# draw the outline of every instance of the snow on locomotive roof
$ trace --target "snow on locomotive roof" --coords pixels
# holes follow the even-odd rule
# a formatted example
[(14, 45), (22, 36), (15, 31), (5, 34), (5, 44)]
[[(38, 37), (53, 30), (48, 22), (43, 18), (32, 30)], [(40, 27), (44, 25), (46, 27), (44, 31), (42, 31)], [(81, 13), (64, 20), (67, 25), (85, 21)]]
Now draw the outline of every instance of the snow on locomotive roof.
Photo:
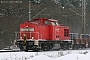
[(47, 20), (54, 21), (59, 21), (54, 19), (49, 19)]

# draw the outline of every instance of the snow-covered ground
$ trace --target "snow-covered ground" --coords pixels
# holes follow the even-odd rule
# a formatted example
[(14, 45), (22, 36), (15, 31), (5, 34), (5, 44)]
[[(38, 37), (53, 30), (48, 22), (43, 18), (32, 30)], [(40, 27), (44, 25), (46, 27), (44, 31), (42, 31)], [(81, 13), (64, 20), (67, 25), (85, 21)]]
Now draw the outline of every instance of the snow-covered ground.
[[(0, 53), (0, 60), (90, 60), (90, 50), (69, 50), (65, 51), (56, 51), (42, 52), (4, 52)], [(83, 55), (83, 53), (84, 53), (84, 54)], [(86, 53), (87, 53), (87, 54), (86, 55)]]

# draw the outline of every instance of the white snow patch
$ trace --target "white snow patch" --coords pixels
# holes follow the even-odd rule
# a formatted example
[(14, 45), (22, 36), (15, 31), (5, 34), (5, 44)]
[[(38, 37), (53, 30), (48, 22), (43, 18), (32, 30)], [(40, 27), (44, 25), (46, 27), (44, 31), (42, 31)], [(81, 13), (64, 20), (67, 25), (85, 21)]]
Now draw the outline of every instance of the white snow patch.
[[(90, 50), (70, 50), (66, 51), (55, 51), (41, 52), (4, 52), (0, 53), (0, 60), (37, 60), (35, 59), (40, 60), (90, 60), (90, 56)], [(85, 54), (82, 54), (85, 52), (87, 52), (85, 51), (89, 52), (89, 53)]]

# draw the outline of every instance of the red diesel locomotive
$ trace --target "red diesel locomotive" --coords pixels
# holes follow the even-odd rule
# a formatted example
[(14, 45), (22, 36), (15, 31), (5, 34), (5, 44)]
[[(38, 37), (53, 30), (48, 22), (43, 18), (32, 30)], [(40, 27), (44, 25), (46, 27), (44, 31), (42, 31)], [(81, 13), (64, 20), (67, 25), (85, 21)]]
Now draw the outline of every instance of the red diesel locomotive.
[(69, 35), (70, 31), (70, 30), (68, 26), (60, 25), (58, 24), (58, 20), (43, 18), (39, 18), (35, 19), (31, 21), (27, 21), (21, 24), (20, 25), (20, 32), (17, 32), (17, 41), (16, 39), (17, 43), (17, 47), (18, 45), (20, 49), (24, 51), (32, 50), (35, 51), (45, 51), (52, 50), (65, 49), (69, 49), (70, 48), (72, 44), (72, 40), (70, 40), (70, 33)]

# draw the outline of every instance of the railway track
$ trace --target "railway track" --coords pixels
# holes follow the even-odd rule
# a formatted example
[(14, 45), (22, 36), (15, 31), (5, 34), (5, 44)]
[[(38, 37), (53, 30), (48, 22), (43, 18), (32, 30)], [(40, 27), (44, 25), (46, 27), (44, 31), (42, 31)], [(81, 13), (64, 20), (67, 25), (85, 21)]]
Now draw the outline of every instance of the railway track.
[[(24, 52), (26, 51), (14, 50), (0, 50), (0, 52)], [(77, 51), (83, 50), (87, 50), (86, 51), (90, 50), (90, 48), (85, 48), (76, 50)], [(57, 50), (57, 51), (76, 51), (75, 50), (70, 49), (72, 50)], [(50, 52), (52, 51), (39, 51), (42, 52)], [(27, 51), (30, 52), (34, 52), (31, 50)], [(56, 50), (51, 50), (54, 51), (52, 52), (56, 51)]]
[(20, 52), (20, 50), (0, 50), (0, 52)]

